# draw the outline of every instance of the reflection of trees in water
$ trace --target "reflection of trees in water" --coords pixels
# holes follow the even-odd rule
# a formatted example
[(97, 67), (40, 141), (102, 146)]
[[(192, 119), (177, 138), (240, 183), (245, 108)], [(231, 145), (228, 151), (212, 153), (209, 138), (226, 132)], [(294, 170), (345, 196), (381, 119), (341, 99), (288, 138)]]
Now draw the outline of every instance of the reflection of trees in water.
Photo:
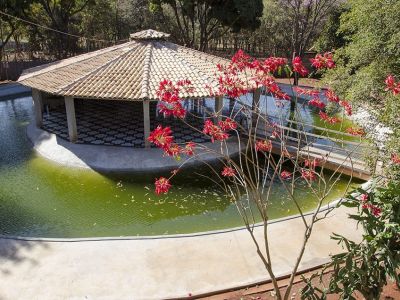
[(14, 166), (25, 161), (30, 154), (32, 153), (30, 144), (26, 135), (26, 127), (21, 125), (21, 123), (30, 121), (31, 115), (32, 105), (30, 97), (4, 101), (0, 101), (0, 158), (0, 163), (1, 167), (10, 166), (10, 165)]
[(11, 119), (15, 119), (19, 121), (24, 121), (28, 120), (31, 116), (32, 112), (32, 98), (30, 97), (24, 97), (22, 98), (12, 99), (4, 101), (0, 101), (0, 108), (1, 106), (1, 102), (5, 102), (5, 105), (11, 108), (11, 110), (8, 109), (8, 113), (5, 115), (7, 116)]

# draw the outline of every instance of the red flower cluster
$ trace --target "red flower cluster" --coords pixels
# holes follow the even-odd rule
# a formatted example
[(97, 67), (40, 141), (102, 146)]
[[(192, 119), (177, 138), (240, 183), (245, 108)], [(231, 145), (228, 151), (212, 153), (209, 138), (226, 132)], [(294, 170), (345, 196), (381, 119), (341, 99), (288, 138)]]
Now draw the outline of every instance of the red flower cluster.
[(296, 93), (300, 95), (304, 95), (313, 97), (312, 99), (308, 101), (308, 105), (310, 105), (316, 107), (320, 109), (324, 109), (326, 106), (324, 102), (320, 100), (319, 96), (320, 92), (319, 90), (311, 89), (306, 89), (298, 87), (295, 87), (293, 88)]
[(155, 180), (155, 191), (157, 195), (164, 194), (168, 192), (171, 187), (171, 185), (168, 178), (163, 177), (161, 177)]
[(336, 117), (332, 117), (328, 116), (329, 115), (322, 111), (320, 111), (319, 114), (320, 118), (325, 121), (331, 124), (333, 124), (341, 122), (341, 120), (340, 119)]
[(296, 93), (300, 95), (313, 96), (319, 96), (320, 92), (319, 90), (309, 89), (307, 89), (299, 87), (294, 87), (293, 89)]
[(227, 177), (231, 177), (235, 176), (236, 172), (233, 168), (229, 167), (224, 167), (224, 168), (221, 173), (222, 176)]
[(263, 63), (255, 59), (252, 64), (252, 70), (254, 70), (256, 75), (253, 79), (257, 86), (265, 86), (267, 93), (271, 93), (276, 99), (281, 100), (281, 99), (286, 100), (290, 100), (290, 96), (283, 92), (278, 85), (272, 75), (276, 71), (281, 67), (287, 64), (287, 59), (278, 57), (270, 57), (265, 59)]
[(393, 94), (394, 95), (400, 94), (400, 81), (396, 82), (395, 79), (396, 78), (392, 75), (388, 75), (386, 79), (385, 78), (386, 89), (384, 90), (389, 91), (391, 91)]
[(312, 170), (306, 169), (302, 169), (301, 172), (301, 177), (306, 180), (311, 181), (317, 180), (315, 179), (317, 178), (315, 172)]
[(345, 111), (345, 113), (349, 116), (353, 115), (352, 114), (352, 107), (350, 103), (348, 101), (340, 100), (339, 103), (339, 105), (343, 107)]
[(159, 112), (163, 114), (165, 118), (166, 117), (173, 116), (181, 118), (184, 118), (186, 114), (186, 110), (185, 110), (180, 102), (176, 102), (174, 103), (169, 103), (165, 104), (163, 103), (159, 103), (158, 106)]
[(307, 159), (303, 161), (304, 165), (304, 166), (309, 168), (313, 170), (318, 166), (320, 165), (320, 160), (318, 159)]
[(276, 99), (290, 100), (290, 96), (282, 91), (279, 86), (275, 81), (272, 76), (267, 76), (262, 83), (265, 87), (267, 92), (271, 93)]
[(357, 128), (349, 127), (351, 128), (347, 128), (346, 131), (348, 133), (355, 136), (362, 136), (366, 133), (365, 132), (362, 128)]
[(241, 72), (252, 68), (254, 59), (241, 50), (239, 50), (232, 58), (230, 63), (226, 65), (222, 65), (218, 64), (217, 67), (220, 73), (218, 77), (218, 88), (216, 92), (212, 92), (212, 94), (225, 95), (229, 97), (235, 98), (248, 93), (251, 88), (255, 88), (250, 85), (245, 83), (243, 79), (244, 76), (241, 77)]
[(275, 72), (281, 67), (287, 64), (287, 60), (286, 58), (276, 57), (270, 57), (266, 59), (265, 58), (264, 62), (260, 62), (259, 60), (255, 59), (252, 63), (250, 67), (251, 67), (251, 69), (255, 70), (258, 78), (262, 78), (266, 76), (272, 75)]
[(179, 88), (170, 80), (165, 79), (159, 83), (159, 87), (157, 91), (157, 95), (160, 99), (161, 100), (170, 103), (174, 102), (179, 100)]
[(190, 156), (194, 155), (194, 151), (195, 143), (190, 141), (191, 142), (187, 142), (187, 144), (185, 146), (181, 151), (183, 153), (189, 156)]
[(335, 67), (335, 63), (333, 60), (333, 56), (331, 52), (327, 52), (323, 54), (324, 55), (318, 54), (314, 57), (316, 58), (310, 59), (312, 66), (318, 69), (322, 69), (324, 68), (331, 69)]
[[(331, 102), (336, 103), (340, 106), (343, 107), (344, 110), (347, 115), (350, 116), (352, 115), (352, 106), (348, 101), (342, 100), (337, 96), (333, 90), (329, 89), (325, 91), (325, 95), (328, 101)], [(331, 119), (331, 121), (336, 121), (333, 123), (340, 122), (340, 120), (338, 119)], [(324, 118), (320, 115), (322, 119)]]
[(375, 205), (368, 203), (364, 205), (363, 204), (363, 208), (365, 208), (369, 209), (372, 214), (376, 217), (379, 217), (380, 216), (382, 212), (381, 208), (380, 208)]
[(171, 156), (174, 157), (179, 158), (179, 154), (183, 151), (180, 150), (182, 150), (179, 146), (179, 145), (175, 143), (172, 143), (163, 148), (164, 152), (167, 156)]
[(339, 98), (335, 93), (333, 90), (329, 89), (328, 88), (325, 92), (325, 95), (328, 100), (328, 101), (332, 102), (339, 103), (340, 99)]
[[(274, 57), (270, 57), (261, 62), (258, 60), (251, 57), (241, 50), (239, 50), (232, 58), (231, 62), (227, 65), (216, 65), (220, 73), (218, 77), (218, 87), (216, 92), (210, 87), (206, 87), (210, 90), (211, 94), (226, 95), (233, 98), (240, 97), (256, 87), (265, 86), (268, 92), (272, 93), (277, 99), (291, 100), (287, 94), (283, 93), (271, 75), (280, 67), (288, 63), (285, 58)], [(249, 74), (243, 74), (244, 71), (251, 71), (251, 76), (249, 80), (243, 78), (248, 78)]]
[(231, 60), (232, 65), (238, 69), (238, 70), (242, 71), (246, 68), (250, 68), (254, 65), (253, 64), (254, 59), (243, 51), (243, 50), (239, 49), (234, 55)]
[(181, 103), (179, 97), (179, 93), (183, 90), (188, 93), (189, 92), (193, 92), (193, 88), (189, 80), (181, 80), (176, 82), (176, 84), (169, 80), (164, 80), (160, 82), (159, 87), (157, 91), (157, 95), (161, 101), (164, 101), (158, 105), (159, 112), (164, 114), (164, 118), (172, 115), (176, 117), (185, 118), (186, 112)]
[(368, 203), (369, 196), (367, 195), (369, 194), (362, 194), (360, 197), (360, 199), (362, 203), (362, 208), (365, 209), (369, 210), (375, 217), (379, 217), (380, 216), (382, 211), (381, 210), (379, 207), (371, 203)]
[(216, 140), (223, 141), (227, 139), (228, 139), (229, 135), (221, 128), (213, 123), (211, 120), (207, 119), (204, 124), (203, 133), (207, 135), (211, 136), (211, 141), (213, 142)]
[(295, 56), (292, 61), (293, 71), (298, 73), (301, 76), (307, 76), (308, 72), (308, 71), (305, 66), (304, 66), (302, 61), (300, 57), (299, 56)]
[(269, 140), (257, 140), (255, 144), (255, 150), (258, 151), (262, 151), (267, 152), (272, 150), (272, 142)]
[(156, 129), (153, 130), (148, 138), (149, 141), (153, 143), (158, 147), (163, 148), (168, 147), (173, 141), (172, 131), (169, 126), (164, 128), (160, 125), (158, 125)]
[(270, 57), (266, 59), (265, 58), (264, 62), (263, 66), (262, 66), (267, 73), (273, 73), (279, 69), (279, 67), (281, 67), (287, 64), (287, 60), (286, 58), (278, 57)]
[(182, 153), (190, 156), (194, 154), (194, 148), (195, 144), (192, 142), (188, 142), (183, 149), (177, 144), (174, 141), (170, 127), (166, 127), (164, 128), (159, 124), (156, 129), (153, 130), (148, 138), (149, 141), (154, 144), (158, 147), (164, 150), (164, 153), (169, 156), (178, 157)]
[(280, 137), (280, 134), (281, 132), (275, 129), (275, 131), (274, 129), (270, 137), (274, 139), (276, 139)]
[(291, 178), (292, 177), (292, 173), (288, 171), (285, 170), (281, 172), (280, 176), (283, 180), (287, 180)]
[(325, 103), (323, 103), (320, 99), (316, 97), (317, 98), (314, 98), (308, 101), (308, 105), (310, 105), (316, 107), (320, 109), (324, 109), (326, 107)]
[(219, 122), (218, 124), (223, 131), (227, 131), (234, 130), (237, 128), (237, 123), (229, 117), (224, 120)]
[(218, 77), (218, 92), (216, 92), (220, 95), (227, 95), (228, 97), (235, 98), (239, 97), (248, 93), (249, 92), (249, 88), (248, 87), (241, 78), (234, 73), (231, 73), (226, 71)]
[(391, 158), (392, 162), (397, 165), (400, 165), (400, 155), (393, 153), (392, 152)]

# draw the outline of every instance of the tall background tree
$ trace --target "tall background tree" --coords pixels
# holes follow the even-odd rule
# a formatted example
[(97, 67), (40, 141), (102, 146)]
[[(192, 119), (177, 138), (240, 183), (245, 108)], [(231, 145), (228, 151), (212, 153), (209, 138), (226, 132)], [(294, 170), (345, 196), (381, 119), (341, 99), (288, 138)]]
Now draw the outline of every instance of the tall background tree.
[(304, 53), (317, 37), (321, 31), (326, 20), (339, 1), (337, 0), (278, 0), (277, 2), (282, 10), (286, 12), (287, 19), (286, 28), (289, 35), (287, 39), (290, 43), (290, 51), (301, 57)]
[(234, 32), (224, 35), (221, 41), (218, 41), (219, 48), (226, 50), (231, 47), (233, 52), (241, 48), (257, 56), (267, 56), (271, 55), (280, 56), (284, 56), (290, 58), (294, 52), (301, 57), (312, 47), (321, 34), (326, 31), (325, 26), (326, 22), (333, 22), (332, 17), (340, 7), (340, 1), (336, 0), (263, 0), (264, 7), (260, 27), (255, 30), (242, 30), (239, 34)]
[[(38, 0), (31, 4), (30, 11), (26, 13), (28, 18), (33, 21), (59, 31), (76, 35), (81, 35), (79, 24), (84, 10), (92, 8), (96, 4), (95, 0), (72, 0), (68, 1), (46, 0)], [(78, 45), (79, 40), (75, 37), (67, 35), (63, 35), (55, 32), (48, 32), (44, 35), (40, 34), (38, 27), (32, 27), (31, 34), (44, 43), (50, 43), (56, 57), (61, 58), (77, 53), (79, 48)]]
[(253, 30), (259, 27), (263, 9), (263, 4), (262, 0), (231, 0), (223, 1), (201, 0), (150, 0), (150, 6), (152, 11), (163, 11), (166, 17), (172, 17), (175, 21), (176, 31), (174, 35), (178, 42), (187, 46), (199, 49), (204, 51), (207, 50), (210, 40), (218, 37), (229, 31), (237, 32), (243, 29), (249, 29)]
[(12, 39), (16, 40), (16, 34), (21, 28), (23, 24), (16, 19), (9, 16), (23, 17), (24, 11), (29, 8), (33, 0), (2, 0), (0, 3), (0, 11), (4, 13), (0, 17), (0, 36), (1, 40), (0, 49), (0, 60), (4, 59), (3, 58), (3, 51), (8, 42)]

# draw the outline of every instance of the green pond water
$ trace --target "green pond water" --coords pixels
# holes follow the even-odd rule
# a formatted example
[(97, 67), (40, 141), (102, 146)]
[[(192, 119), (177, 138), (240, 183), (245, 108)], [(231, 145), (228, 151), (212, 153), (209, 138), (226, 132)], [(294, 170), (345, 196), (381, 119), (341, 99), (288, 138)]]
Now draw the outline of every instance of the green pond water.
[[(100, 174), (94, 171), (62, 167), (35, 154), (26, 135), (26, 128), (32, 117), (32, 106), (30, 97), (0, 101), (0, 234), (24, 236), (65, 238), (70, 237), (94, 237), (119, 236), (155, 235), (198, 232), (242, 226), (242, 221), (237, 212), (235, 205), (223, 197), (219, 189), (208, 181), (200, 180), (188, 171), (177, 177), (169, 194), (164, 196), (158, 196), (153, 193), (154, 175), (137, 176)], [(294, 204), (288, 197), (281, 184), (276, 183), (272, 189), (270, 217), (277, 218), (295, 214), (296, 210)], [(313, 208), (316, 200), (304, 183), (296, 190), (296, 196), (304, 210)], [(348, 180), (343, 178), (336, 186), (328, 201), (336, 199), (342, 195)]]

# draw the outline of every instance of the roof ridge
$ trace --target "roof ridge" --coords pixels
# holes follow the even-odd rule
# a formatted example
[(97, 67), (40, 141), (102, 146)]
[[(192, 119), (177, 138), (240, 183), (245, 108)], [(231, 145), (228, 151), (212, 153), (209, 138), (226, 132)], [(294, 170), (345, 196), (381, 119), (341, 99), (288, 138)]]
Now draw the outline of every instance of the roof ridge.
[(150, 70), (151, 66), (152, 46), (152, 42), (147, 42), (146, 49), (145, 57), (143, 63), (143, 74), (141, 92), (141, 98), (143, 98), (147, 99), (149, 96), (149, 88)]
[[(56, 92), (61, 93), (61, 92), (65, 92), (72, 86), (78, 82), (100, 71), (101, 69), (106, 68), (117, 60), (123, 57), (128, 55), (132, 49), (122, 53), (111, 60), (101, 65), (95, 69), (76, 79), (70, 83), (60, 87)], [(136, 49), (137, 48), (139, 44), (137, 43), (135, 43), (134, 45)]]
[[(100, 55), (120, 49), (128, 44), (133, 43), (130, 41), (125, 43), (101, 49), (86, 53), (80, 55), (67, 58), (53, 62), (31, 68), (25, 70), (19, 78), (17, 82), (21, 82), (32, 77), (39, 75), (61, 68), (80, 62), (90, 59), (96, 56), (96, 55)], [(67, 61), (71, 61), (70, 63), (66, 63)]]

